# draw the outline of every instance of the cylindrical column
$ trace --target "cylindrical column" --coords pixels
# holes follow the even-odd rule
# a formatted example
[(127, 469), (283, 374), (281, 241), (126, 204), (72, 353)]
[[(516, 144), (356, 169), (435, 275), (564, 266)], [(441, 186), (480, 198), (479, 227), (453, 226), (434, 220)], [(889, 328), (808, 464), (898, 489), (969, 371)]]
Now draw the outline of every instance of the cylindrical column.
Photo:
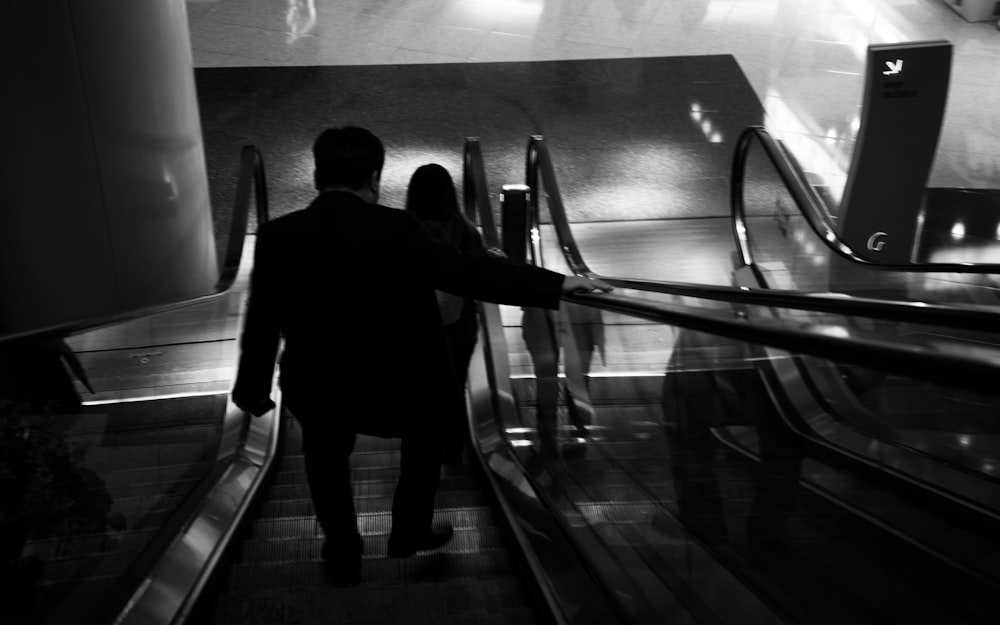
[(28, 330), (117, 311), (175, 301), (212, 291), (218, 272), (184, 0), (49, 0), (20, 3), (9, 8), (0, 28), (4, 82), (0, 127), (4, 157), (0, 173), (0, 333)]

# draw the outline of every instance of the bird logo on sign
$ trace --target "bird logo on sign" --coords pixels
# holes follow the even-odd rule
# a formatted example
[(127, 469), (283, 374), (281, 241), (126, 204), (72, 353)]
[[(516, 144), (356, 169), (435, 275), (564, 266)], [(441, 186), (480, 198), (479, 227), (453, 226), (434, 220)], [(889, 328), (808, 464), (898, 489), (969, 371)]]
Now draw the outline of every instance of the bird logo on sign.
[(895, 75), (901, 73), (903, 65), (903, 60), (898, 58), (895, 62), (891, 61), (886, 61), (885, 64), (888, 69), (882, 72), (885, 76)]

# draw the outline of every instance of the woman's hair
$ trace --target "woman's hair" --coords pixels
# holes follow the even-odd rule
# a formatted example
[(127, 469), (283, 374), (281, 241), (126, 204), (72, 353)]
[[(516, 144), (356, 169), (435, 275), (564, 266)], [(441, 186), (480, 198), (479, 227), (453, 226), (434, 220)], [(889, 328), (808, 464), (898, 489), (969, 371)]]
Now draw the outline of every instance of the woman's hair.
[(411, 176), (406, 199), (406, 210), (411, 212), (423, 222), (445, 222), (441, 228), (431, 228), (432, 233), (444, 242), (449, 243), (463, 253), (482, 249), (481, 237), (473, 225), (469, 222), (460, 209), (454, 182), (446, 169), (437, 163), (421, 165)]
[(412, 174), (407, 192), (406, 209), (415, 214), (420, 220), (445, 220), (460, 213), (455, 187), (452, 178), (446, 169), (440, 165), (434, 163), (421, 166)]

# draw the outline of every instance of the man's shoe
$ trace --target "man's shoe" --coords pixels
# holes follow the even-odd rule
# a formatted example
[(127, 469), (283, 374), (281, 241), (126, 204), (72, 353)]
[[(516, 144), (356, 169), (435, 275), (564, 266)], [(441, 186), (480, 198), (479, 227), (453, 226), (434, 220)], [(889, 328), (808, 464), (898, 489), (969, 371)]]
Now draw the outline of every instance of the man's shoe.
[(428, 531), (416, 539), (403, 540), (390, 534), (388, 545), (388, 556), (393, 557), (408, 557), (413, 555), (418, 551), (432, 550), (441, 547), (450, 541), (454, 533), (452, 525), (446, 522), (434, 523)]
[(363, 542), (360, 535), (356, 535), (355, 537), (346, 541), (333, 541), (327, 538), (322, 548), (323, 566), (329, 582), (338, 585), (356, 585), (360, 580), (361, 555), (363, 551)]

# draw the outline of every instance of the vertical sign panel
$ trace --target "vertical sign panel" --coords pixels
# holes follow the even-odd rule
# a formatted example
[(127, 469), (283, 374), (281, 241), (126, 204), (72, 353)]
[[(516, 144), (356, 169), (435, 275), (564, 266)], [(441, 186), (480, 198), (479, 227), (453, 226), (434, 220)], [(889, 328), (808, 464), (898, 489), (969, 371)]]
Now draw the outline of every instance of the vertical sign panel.
[(866, 82), (861, 123), (841, 206), (839, 225), (841, 235), (858, 253), (875, 262), (898, 264), (911, 263), (918, 216), (926, 184), (936, 149), (948, 91), (952, 46), (944, 41), (869, 46)]

